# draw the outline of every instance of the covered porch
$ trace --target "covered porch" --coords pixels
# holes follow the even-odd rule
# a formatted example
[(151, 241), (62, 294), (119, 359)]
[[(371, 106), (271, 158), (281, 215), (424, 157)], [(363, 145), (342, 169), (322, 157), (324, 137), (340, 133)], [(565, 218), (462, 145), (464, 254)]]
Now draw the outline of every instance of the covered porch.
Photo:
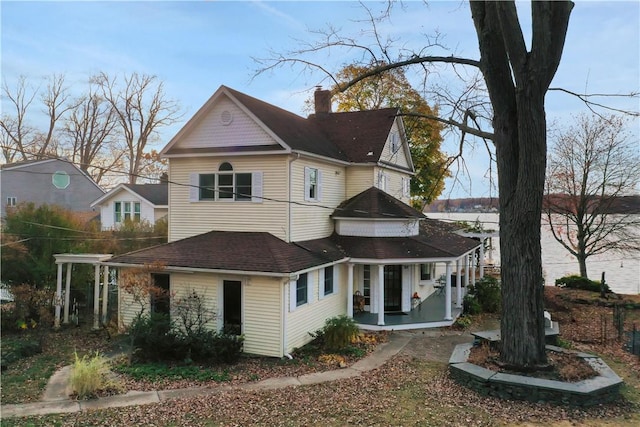
[(446, 307), (447, 299), (445, 293), (437, 291), (426, 298), (409, 312), (388, 313), (384, 313), (384, 325), (378, 325), (379, 317), (378, 313), (363, 312), (354, 314), (353, 317), (360, 329), (373, 331), (390, 330), (405, 330), (442, 327), (451, 326), (462, 313), (462, 307), (452, 304), (450, 313), (451, 319), (446, 321), (447, 312)]

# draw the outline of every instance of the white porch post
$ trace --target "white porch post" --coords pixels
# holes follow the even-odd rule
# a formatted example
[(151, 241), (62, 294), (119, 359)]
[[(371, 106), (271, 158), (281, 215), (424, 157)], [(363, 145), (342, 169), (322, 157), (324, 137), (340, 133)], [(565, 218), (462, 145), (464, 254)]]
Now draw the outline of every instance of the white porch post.
[(384, 265), (380, 264), (382, 265), (378, 265), (378, 287), (377, 285), (378, 291), (378, 320), (377, 324), (380, 326), (385, 326), (384, 317)]
[(451, 307), (452, 298), (451, 297), (451, 281), (452, 267), (450, 261), (446, 263), (446, 276), (445, 299), (445, 316), (444, 320), (452, 320)]
[(476, 281), (476, 251), (472, 252), (471, 265), (472, 266), (471, 270), (472, 276), (471, 274), (472, 285), (475, 285)]
[(102, 324), (106, 326), (107, 318), (108, 292), (109, 272), (109, 268), (106, 264), (103, 267), (103, 286), (102, 299), (103, 297), (102, 304)]
[(457, 260), (456, 261), (456, 307), (461, 309), (462, 305), (462, 282), (461, 273), (462, 275), (461, 260), (459, 259)]
[(354, 274), (354, 264), (347, 264), (348, 269), (347, 286), (347, 316), (353, 319), (353, 303), (354, 285), (353, 280)]
[(479, 260), (480, 278), (484, 278), (484, 243), (486, 239), (487, 238), (482, 238), (481, 240), (480, 251)]
[(65, 290), (65, 295), (64, 310), (63, 323), (68, 325), (69, 321), (69, 317), (70, 295), (70, 289), (72, 269), (73, 263), (67, 263), (66, 277)]
[(99, 312), (100, 304), (99, 306), (100, 292), (100, 266), (96, 264), (94, 266), (94, 310), (93, 329), (99, 329)]
[(62, 264), (58, 262), (57, 271), (57, 282), (55, 304), (55, 314), (54, 327), (59, 329), (60, 325), (61, 306), (62, 300)]
[(465, 286), (468, 293), (468, 289), (470, 282), (470, 260), (472, 255), (468, 253), (465, 257), (466, 262), (465, 273), (466, 271), (465, 278)]

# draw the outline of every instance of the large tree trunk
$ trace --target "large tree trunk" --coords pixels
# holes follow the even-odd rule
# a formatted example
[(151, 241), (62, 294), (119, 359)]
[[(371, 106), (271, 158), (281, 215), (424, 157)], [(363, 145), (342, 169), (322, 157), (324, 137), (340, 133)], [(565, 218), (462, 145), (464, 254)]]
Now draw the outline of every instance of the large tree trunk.
[(493, 122), (499, 184), (501, 265), (502, 280), (501, 356), (503, 362), (515, 368), (528, 369), (546, 364), (540, 234), (546, 160), (546, 123), (544, 105), (544, 97), (560, 61), (572, 6), (572, 2), (531, 2), (533, 32), (531, 51), (527, 51), (514, 2), (471, 1), (470, 6), (478, 38), (481, 58), (480, 65), (493, 107)]
[(530, 86), (528, 90), (518, 91), (516, 97), (518, 124), (517, 134), (511, 136), (512, 140), (496, 146), (499, 175), (500, 209), (500, 243), (502, 280), (501, 355), (503, 363), (522, 368), (528, 368), (546, 364), (543, 306), (543, 281), (541, 259), (541, 220), (546, 162), (546, 125), (544, 109), (544, 95)]

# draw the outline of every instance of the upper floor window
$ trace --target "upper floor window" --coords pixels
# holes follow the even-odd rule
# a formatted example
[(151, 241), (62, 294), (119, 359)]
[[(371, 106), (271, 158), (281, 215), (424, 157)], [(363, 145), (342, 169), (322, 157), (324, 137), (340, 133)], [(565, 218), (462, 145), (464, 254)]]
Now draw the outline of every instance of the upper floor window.
[(231, 163), (225, 162), (219, 166), (217, 173), (191, 173), (191, 179), (190, 201), (203, 201), (207, 200), (212, 201), (217, 200), (262, 202), (262, 172), (242, 173), (234, 172)]
[(15, 207), (17, 203), (17, 201), (16, 197), (7, 197), (7, 201), (6, 206), (9, 207)]
[(121, 223), (127, 220), (131, 220), (137, 222), (141, 221), (141, 207), (140, 202), (124, 202), (118, 201), (114, 203), (114, 223)]
[(320, 201), (321, 199), (322, 174), (320, 170), (316, 168), (309, 167), (305, 167), (305, 183), (304, 181), (305, 189), (305, 201)]
[(391, 153), (394, 154), (397, 152), (400, 147), (400, 140), (399, 136), (397, 132), (393, 132), (390, 137), (391, 141), (391, 145), (390, 150), (391, 148)]
[(384, 172), (380, 171), (378, 174), (378, 183), (377, 187), (381, 190), (386, 192), (387, 190), (387, 183), (388, 179), (386, 174)]
[(70, 178), (68, 173), (64, 171), (56, 171), (52, 176), (52, 184), (58, 189), (66, 189), (70, 184)]
[(403, 177), (402, 180), (402, 186), (403, 196), (405, 197), (409, 197), (410, 195), (410, 185), (411, 181), (410, 178), (406, 177)]

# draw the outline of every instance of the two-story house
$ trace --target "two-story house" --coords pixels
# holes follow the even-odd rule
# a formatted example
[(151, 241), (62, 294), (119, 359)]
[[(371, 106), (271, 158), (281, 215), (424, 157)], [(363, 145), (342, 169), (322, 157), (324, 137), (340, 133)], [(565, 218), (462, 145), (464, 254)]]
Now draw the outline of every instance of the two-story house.
[(105, 193), (91, 177), (71, 162), (61, 159), (51, 158), (53, 159), (33, 160), (1, 165), (0, 171), (0, 184), (1, 216), (5, 218), (7, 210), (15, 207), (22, 203), (33, 203), (37, 205), (57, 205), (71, 211), (83, 213), (92, 212), (91, 202)]
[[(461, 269), (470, 269), (480, 242), (451, 233), (444, 224), (429, 219), (408, 205), (410, 182), (414, 170), (402, 120), (396, 109), (357, 112), (331, 113), (330, 91), (316, 90), (316, 112), (305, 119), (299, 116), (222, 85), (160, 153), (169, 159), (169, 243), (115, 257), (104, 264), (118, 270), (160, 262), (165, 267), (155, 274), (157, 284), (170, 290), (173, 296), (196, 291), (218, 315), (218, 327), (233, 325), (245, 335), (244, 352), (280, 357), (305, 344), (327, 319), (339, 315), (354, 316), (362, 328), (377, 329), (450, 325), (461, 310)], [(119, 300), (119, 320), (124, 326), (132, 320), (136, 307), (122, 291)], [(441, 294), (437, 292), (436, 265), (446, 270)], [(364, 305), (354, 312), (354, 293), (364, 298)], [(453, 292), (451, 278), (456, 268), (456, 301), (452, 300)], [(399, 319), (412, 319), (409, 325)]]

